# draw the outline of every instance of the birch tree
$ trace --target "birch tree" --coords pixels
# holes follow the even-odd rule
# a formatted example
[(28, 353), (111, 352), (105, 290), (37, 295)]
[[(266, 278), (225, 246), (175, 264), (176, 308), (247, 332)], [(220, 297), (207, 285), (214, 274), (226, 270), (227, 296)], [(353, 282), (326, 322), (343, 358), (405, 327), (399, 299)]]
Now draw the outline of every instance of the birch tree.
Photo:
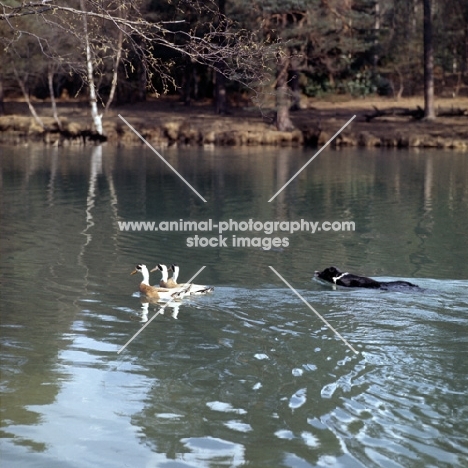
[(88, 21), (86, 13), (86, 8), (84, 0), (80, 0), (80, 6), (83, 13), (82, 15), (83, 27), (83, 35), (85, 46), (85, 55), (87, 75), (87, 79), (89, 94), (89, 101), (91, 110), (91, 114), (94, 125), (98, 134), (103, 135), (102, 115), (98, 110), (96, 86), (94, 80), (94, 61), (93, 52), (91, 48), (90, 39), (88, 29)]
[(24, 25), (21, 18), (34, 18), (34, 23), (44, 25), (56, 31), (58, 38), (65, 35), (75, 42), (74, 57), (81, 50), (81, 63), (70, 63), (70, 69), (80, 74), (89, 91), (89, 100), (94, 124), (97, 132), (102, 133), (102, 113), (98, 109), (99, 104), (104, 105), (100, 91), (95, 81), (102, 77), (106, 67), (113, 67), (114, 93), (117, 79), (117, 70), (120, 64), (130, 73), (135, 67), (135, 56), (146, 75), (148, 85), (155, 92), (154, 84), (156, 76), (164, 93), (175, 83), (171, 71), (174, 62), (157, 55), (157, 50), (166, 49), (178, 56), (185, 57), (194, 62), (207, 65), (230, 80), (234, 80), (252, 86), (262, 79), (267, 67), (268, 54), (260, 41), (256, 40), (255, 33), (235, 28), (232, 22), (220, 13), (215, 2), (199, 0), (178, 0), (173, 4), (182, 12), (186, 7), (196, 11), (205, 19), (204, 25), (187, 25), (183, 19), (163, 20), (154, 16), (147, 16), (149, 2), (142, 0), (130, 0), (123, 2), (112, 0), (45, 0), (38, 2), (0, 1), (0, 22), (7, 32), (0, 40), (6, 49), (11, 49), (24, 34), (34, 39), (47, 57), (60, 61), (66, 60), (63, 54), (56, 50), (56, 44), (43, 36), (38, 31)]

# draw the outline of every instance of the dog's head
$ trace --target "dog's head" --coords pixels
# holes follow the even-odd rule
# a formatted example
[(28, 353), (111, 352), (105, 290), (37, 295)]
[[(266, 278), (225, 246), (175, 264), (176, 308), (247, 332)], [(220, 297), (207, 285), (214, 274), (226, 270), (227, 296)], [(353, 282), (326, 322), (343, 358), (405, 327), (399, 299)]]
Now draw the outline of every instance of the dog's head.
[(331, 283), (334, 283), (334, 278), (338, 277), (338, 276), (342, 275), (342, 272), (337, 268), (333, 266), (327, 268), (322, 271), (315, 271), (314, 276), (321, 279)]

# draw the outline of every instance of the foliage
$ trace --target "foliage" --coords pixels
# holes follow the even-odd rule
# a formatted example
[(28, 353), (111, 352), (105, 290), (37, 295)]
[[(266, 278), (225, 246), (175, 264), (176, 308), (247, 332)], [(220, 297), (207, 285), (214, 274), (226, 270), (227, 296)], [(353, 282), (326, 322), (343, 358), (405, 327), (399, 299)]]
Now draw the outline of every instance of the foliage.
[[(173, 75), (174, 59), (182, 57), (191, 62), (201, 64), (223, 72), (227, 77), (249, 85), (263, 78), (265, 56), (261, 43), (257, 41), (254, 33), (234, 28), (231, 21), (219, 14), (215, 5), (209, 1), (181, 0), (177, 2), (132, 0), (121, 2), (110, 0), (103, 1), (87, 0), (83, 3), (76, 1), (54, 0), (45, 2), (22, 2), (16, 1), (0, 2), (0, 22), (9, 31), (1, 39), (6, 50), (14, 50), (22, 36), (28, 35), (43, 52), (45, 57), (65, 63), (86, 80), (83, 50), (88, 36), (93, 56), (95, 73), (99, 74), (99, 80), (105, 81), (108, 70), (112, 68), (118, 49), (117, 36), (123, 35), (122, 47), (124, 51), (121, 58), (125, 76), (132, 76), (140, 67), (148, 78), (146, 82), (150, 88), (155, 81), (159, 82), (164, 93), (168, 91), (170, 86), (175, 84)], [(67, 37), (76, 43), (67, 56), (56, 48), (60, 43), (59, 37)], [(55, 40), (49, 40), (40, 30), (45, 27), (53, 31)], [(83, 17), (87, 20), (87, 34), (83, 30)]]
[[(72, 96), (85, 90), (89, 84), (84, 43), (88, 38), (93, 64), (93, 79), (101, 100), (105, 101), (111, 92), (114, 81), (118, 78), (117, 93), (120, 99), (132, 101), (144, 97), (146, 92), (165, 93), (187, 86), (192, 97), (209, 97), (214, 91), (214, 75), (221, 72), (229, 82), (228, 90), (240, 86), (252, 90), (269, 78), (273, 84), (279, 76), (275, 67), (281, 62), (288, 70), (288, 85), (295, 94), (294, 85), (307, 96), (321, 96), (333, 93), (345, 93), (353, 95), (417, 93), (421, 90), (423, 63), (422, 0), (128, 0), (124, 2), (113, 0), (0, 0), (0, 82), (9, 94), (18, 92), (17, 74), (30, 91), (42, 97), (47, 95), (46, 78), (52, 69), (57, 93), (67, 86)], [(448, 0), (432, 0), (435, 55), (435, 65), (440, 75), (459, 73), (460, 79), (468, 74), (468, 3)], [(87, 20), (87, 33), (83, 29), (83, 17)]]
[(303, 91), (306, 96), (313, 97), (323, 97), (334, 94), (347, 94), (356, 97), (364, 97), (376, 93), (385, 95), (389, 94), (388, 87), (388, 83), (384, 78), (379, 75), (375, 75), (371, 70), (365, 70), (357, 72), (346, 79), (339, 79), (334, 81), (332, 85), (325, 74), (320, 77), (314, 76), (314, 78), (305, 78), (303, 85)]

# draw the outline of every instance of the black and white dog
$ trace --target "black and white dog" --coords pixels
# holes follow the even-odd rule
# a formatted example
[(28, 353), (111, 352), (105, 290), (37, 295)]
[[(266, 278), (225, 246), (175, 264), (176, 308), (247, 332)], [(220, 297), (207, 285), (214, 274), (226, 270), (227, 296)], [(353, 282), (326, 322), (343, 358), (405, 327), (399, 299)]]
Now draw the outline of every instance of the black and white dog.
[(337, 268), (332, 266), (321, 271), (315, 271), (315, 277), (336, 285), (351, 288), (355, 287), (375, 289), (384, 289), (384, 290), (397, 288), (416, 288), (420, 289), (419, 286), (406, 281), (402, 281), (380, 282), (367, 277), (351, 274), (346, 272), (342, 272)]

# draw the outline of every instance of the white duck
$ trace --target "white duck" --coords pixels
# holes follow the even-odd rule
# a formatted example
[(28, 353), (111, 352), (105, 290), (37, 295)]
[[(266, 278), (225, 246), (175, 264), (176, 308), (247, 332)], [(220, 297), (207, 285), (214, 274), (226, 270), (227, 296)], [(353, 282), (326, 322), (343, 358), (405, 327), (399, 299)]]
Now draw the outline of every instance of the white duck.
[(139, 271), (143, 277), (143, 281), (141, 282), (139, 287), (140, 293), (145, 295), (148, 299), (158, 301), (179, 300), (187, 294), (188, 287), (183, 287), (183, 285), (178, 288), (171, 288), (171, 289), (152, 286), (149, 283), (149, 272), (147, 267), (143, 264), (139, 264), (135, 266), (135, 270), (131, 272), (131, 275), (135, 274)]
[(189, 295), (204, 295), (210, 293), (214, 291), (214, 287), (203, 285), (185, 283), (187, 284), (178, 284), (177, 282), (179, 271), (179, 266), (176, 264), (172, 264), (170, 268), (173, 273), (171, 278), (168, 278), (168, 270), (166, 266), (160, 264), (150, 271), (158, 269), (162, 272), (162, 278), (160, 284), (167, 288), (185, 288), (190, 287), (190, 289), (187, 289)]
[[(205, 294), (214, 292), (214, 287), (211, 286), (194, 284), (192, 282), (190, 290), (190, 294)], [(178, 284), (177, 281), (180, 269), (177, 264), (172, 264), (170, 268), (173, 273), (171, 278), (168, 280), (172, 280), (178, 287), (182, 287), (189, 286), (189, 284)]]
[(162, 264), (159, 264), (149, 272), (153, 272), (157, 270), (161, 271), (161, 279), (159, 285), (163, 288), (174, 288), (178, 287), (177, 283), (173, 281), (173, 278), (168, 279), (168, 270), (167, 266)]

